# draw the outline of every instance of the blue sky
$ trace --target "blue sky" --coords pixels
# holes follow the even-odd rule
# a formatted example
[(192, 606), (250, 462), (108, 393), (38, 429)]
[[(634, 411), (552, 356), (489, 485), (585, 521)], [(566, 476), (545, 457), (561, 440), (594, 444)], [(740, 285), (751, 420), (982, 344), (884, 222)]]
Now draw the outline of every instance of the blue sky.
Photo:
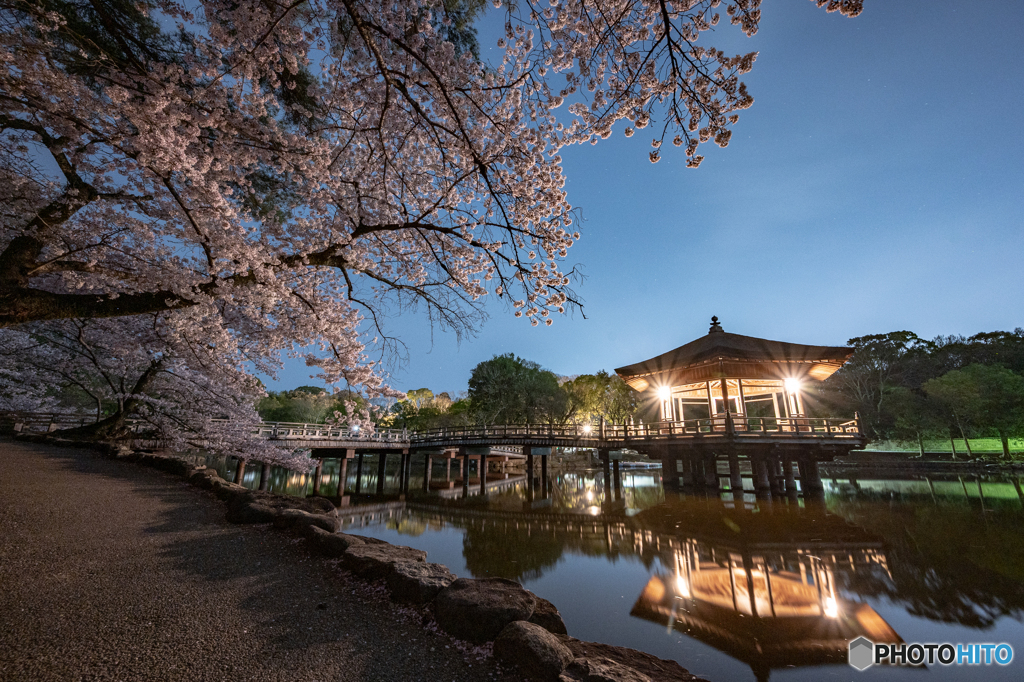
[[(462, 391), (475, 364), (509, 351), (563, 375), (609, 370), (662, 353), (706, 333), (711, 315), (719, 315), (726, 331), (794, 342), (837, 345), (854, 336), (906, 329), (927, 337), (1024, 327), (1024, 130), (1023, 3), (1018, 0), (867, 0), (865, 12), (854, 20), (823, 12), (808, 0), (775, 0), (764, 3), (761, 31), (751, 40), (724, 23), (705, 42), (730, 52), (760, 51), (754, 70), (744, 78), (756, 102), (741, 117), (728, 148), (701, 147), (706, 158), (699, 170), (686, 169), (682, 151), (667, 146), (658, 165), (649, 163), (650, 135), (624, 138), (621, 124), (609, 140), (564, 151), (569, 200), (583, 211), (582, 240), (569, 252), (569, 261), (581, 264), (587, 278), (578, 289), (585, 301), (585, 314), (558, 318), (552, 327), (531, 327), (495, 303), (477, 337), (457, 344), (454, 336), (431, 330), (422, 315), (392, 319), (391, 328), (408, 346), (408, 362), (393, 373), (392, 384), (402, 390)], [(304, 366), (290, 362), (273, 389), (312, 383)], [(481, 45), (494, 45), (497, 13), (493, 11), (481, 22)]]

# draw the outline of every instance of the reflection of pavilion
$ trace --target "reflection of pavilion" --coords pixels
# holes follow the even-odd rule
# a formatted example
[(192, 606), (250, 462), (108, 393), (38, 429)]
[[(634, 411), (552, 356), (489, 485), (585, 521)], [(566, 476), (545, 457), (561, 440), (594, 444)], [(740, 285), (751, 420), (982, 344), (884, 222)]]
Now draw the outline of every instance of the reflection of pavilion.
[(841, 589), (847, 576), (857, 571), (889, 572), (880, 541), (828, 514), (757, 513), (731, 512), (713, 521), (714, 507), (703, 522), (697, 514), (697, 537), (680, 537), (667, 544), (663, 535), (658, 554), (667, 570), (651, 577), (630, 613), (634, 616), (666, 624), (749, 664), (758, 679), (767, 679), (772, 668), (846, 662), (847, 642), (862, 635), (875, 642), (900, 642), (899, 636), (869, 605), (848, 599)]

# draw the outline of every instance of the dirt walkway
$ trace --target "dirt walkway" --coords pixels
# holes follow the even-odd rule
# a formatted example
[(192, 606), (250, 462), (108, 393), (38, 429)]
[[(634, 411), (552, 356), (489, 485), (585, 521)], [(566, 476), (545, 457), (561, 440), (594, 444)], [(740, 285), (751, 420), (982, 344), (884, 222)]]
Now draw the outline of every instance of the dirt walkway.
[(501, 680), (492, 664), (464, 658), (443, 636), (429, 632), (387, 604), (368, 596), (366, 587), (341, 575), (326, 561), (308, 555), (297, 540), (265, 528), (227, 524), (222, 502), (174, 477), (135, 465), (102, 459), (89, 452), (0, 441), (0, 681), (89, 680), (428, 680)]

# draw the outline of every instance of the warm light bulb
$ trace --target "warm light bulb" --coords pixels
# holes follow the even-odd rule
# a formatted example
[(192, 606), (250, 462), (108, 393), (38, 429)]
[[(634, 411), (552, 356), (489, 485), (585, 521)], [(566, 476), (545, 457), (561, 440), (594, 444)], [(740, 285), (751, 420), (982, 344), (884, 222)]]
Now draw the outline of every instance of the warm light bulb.
[(689, 598), (691, 596), (688, 584), (684, 576), (680, 575), (676, 575), (676, 590), (678, 595), (685, 598)]
[(786, 378), (784, 383), (786, 389), (788, 393), (794, 394), (798, 392), (800, 388), (801, 384), (800, 380), (795, 378)]
[(668, 386), (662, 386), (658, 388), (658, 395), (660, 399), (665, 400), (669, 400), (671, 393), (671, 388)]
[(593, 427), (589, 424), (584, 424), (582, 428), (583, 433), (587, 434), (591, 433)]
[(824, 609), (824, 615), (830, 618), (838, 618), (838, 607), (836, 599), (830, 596), (826, 598)]

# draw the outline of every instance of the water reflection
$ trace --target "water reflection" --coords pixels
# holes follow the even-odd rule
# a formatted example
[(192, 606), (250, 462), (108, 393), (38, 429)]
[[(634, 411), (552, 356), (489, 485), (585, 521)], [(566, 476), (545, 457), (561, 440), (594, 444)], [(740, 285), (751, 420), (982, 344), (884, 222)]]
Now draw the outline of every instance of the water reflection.
[[(560, 607), (573, 636), (638, 648), (679, 662), (709, 679), (769, 678), (816, 681), (818, 664), (845, 664), (846, 642), (862, 634), (875, 641), (980, 641), (996, 637), (1024, 649), (1024, 496), (1018, 479), (991, 477), (825, 478), (825, 500), (756, 500), (752, 494), (688, 495), (662, 488), (659, 470), (624, 470), (619, 502), (599, 471), (564, 472), (550, 477), (547, 487), (514, 472), (490, 474), (488, 494), (465, 497), (457, 475), (437, 468), (428, 494), (416, 485), (422, 465), (404, 490), (397, 461), (386, 468), (382, 496), (367, 495), (378, 488), (378, 465), (365, 462), (360, 475), (350, 459), (345, 488), (353, 506), (340, 509), (348, 530), (427, 550), (431, 561), (446, 563), (457, 574), (515, 578)], [(269, 488), (293, 494), (312, 494), (312, 476), (272, 473)], [(321, 494), (336, 498), (340, 472), (336, 460), (324, 460), (319, 486)], [(928, 675), (960, 679), (972, 671), (934, 666)], [(257, 467), (243, 475), (245, 485), (258, 488), (261, 471)], [(985, 670), (986, 676), (994, 680), (1003, 670)], [(222, 474), (234, 475), (230, 463)]]

